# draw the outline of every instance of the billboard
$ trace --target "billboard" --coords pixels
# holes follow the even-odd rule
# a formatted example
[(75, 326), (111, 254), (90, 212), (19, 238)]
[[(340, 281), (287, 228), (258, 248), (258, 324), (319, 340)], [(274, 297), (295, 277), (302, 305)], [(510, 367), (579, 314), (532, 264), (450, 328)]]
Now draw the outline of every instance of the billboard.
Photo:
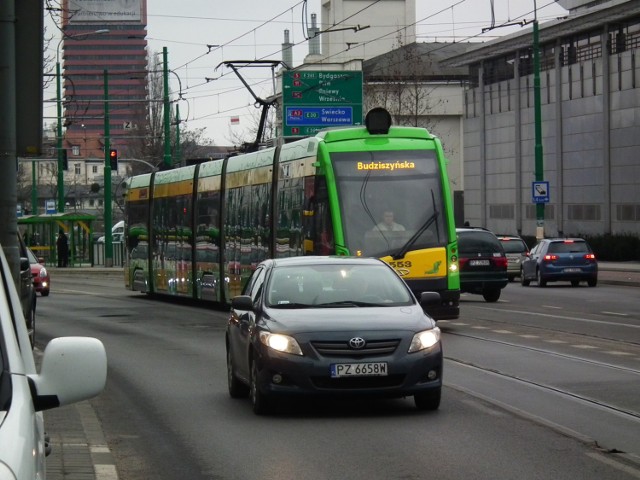
[(69, 23), (75, 23), (98, 22), (102, 23), (111, 22), (142, 21), (142, 0), (73, 0), (73, 2), (69, 2)]

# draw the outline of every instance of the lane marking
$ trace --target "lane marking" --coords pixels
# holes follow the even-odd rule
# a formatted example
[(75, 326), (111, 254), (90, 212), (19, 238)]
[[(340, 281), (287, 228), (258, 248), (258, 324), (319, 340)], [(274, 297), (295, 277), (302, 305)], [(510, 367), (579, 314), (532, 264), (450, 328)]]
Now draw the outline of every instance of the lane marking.
[(529, 315), (542, 317), (556, 319), (561, 319), (582, 322), (616, 326), (620, 326), (637, 329), (640, 329), (640, 324), (630, 324), (615, 322), (596, 320), (584, 318), (548, 314), (537, 312), (524, 311), (504, 309), (498, 309), (476, 306), (475, 308), (492, 311), (493, 312), (501, 312), (518, 314), (523, 315)]

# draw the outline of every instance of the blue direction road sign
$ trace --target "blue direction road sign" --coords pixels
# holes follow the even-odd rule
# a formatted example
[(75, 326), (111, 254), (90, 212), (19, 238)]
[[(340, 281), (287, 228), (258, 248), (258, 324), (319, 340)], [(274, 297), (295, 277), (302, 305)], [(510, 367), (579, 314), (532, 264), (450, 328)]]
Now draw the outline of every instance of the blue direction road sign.
[(533, 203), (547, 203), (550, 201), (549, 192), (549, 181), (533, 181), (532, 184), (532, 199)]
[(353, 122), (353, 111), (352, 107), (286, 107), (286, 121), (288, 126), (319, 126), (324, 127), (340, 125), (351, 125)]

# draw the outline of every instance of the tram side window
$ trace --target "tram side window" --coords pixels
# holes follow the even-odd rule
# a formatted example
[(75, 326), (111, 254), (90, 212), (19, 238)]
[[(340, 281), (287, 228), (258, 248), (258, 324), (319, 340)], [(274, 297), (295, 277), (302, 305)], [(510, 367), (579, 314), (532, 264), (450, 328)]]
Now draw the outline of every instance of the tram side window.
[(314, 243), (314, 254), (319, 255), (327, 255), (335, 253), (334, 248), (333, 226), (331, 220), (326, 183), (324, 177), (320, 177), (316, 188), (317, 192), (317, 197), (315, 206), (313, 239)]

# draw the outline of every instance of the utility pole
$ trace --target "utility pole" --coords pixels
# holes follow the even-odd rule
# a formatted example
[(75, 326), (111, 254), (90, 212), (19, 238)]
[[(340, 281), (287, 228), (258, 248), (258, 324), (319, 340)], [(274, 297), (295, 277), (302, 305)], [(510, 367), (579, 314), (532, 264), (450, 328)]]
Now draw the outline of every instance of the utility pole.
[(32, 160), (32, 180), (31, 203), (31, 215), (38, 215), (37, 192), (37, 179), (36, 164), (35, 160)]
[[(537, 9), (535, 0), (534, 1), (533, 43), (534, 69), (534, 104), (535, 126), (535, 144), (534, 148), (535, 158), (535, 181), (540, 182), (544, 181), (544, 172), (543, 159), (541, 105), (540, 80), (539, 36), (539, 31), (537, 17)], [(536, 217), (537, 221), (536, 234), (536, 238), (540, 239), (544, 238), (544, 220), (545, 204), (539, 201), (536, 205)]]
[(167, 47), (163, 47), (163, 67), (164, 89), (164, 100), (163, 104), (164, 122), (164, 164), (165, 168), (171, 168), (172, 166), (171, 148), (170, 141), (170, 117), (169, 94), (169, 79), (168, 56)]
[(180, 139), (180, 117), (179, 106), (180, 105), (176, 104), (176, 134), (175, 155), (175, 159), (179, 166), (182, 166), (181, 160)]
[(112, 206), (111, 183), (110, 149), (110, 128), (108, 84), (108, 73), (105, 68), (103, 75), (104, 81), (104, 137), (105, 141), (104, 146), (104, 216), (105, 242), (105, 267), (113, 267), (112, 221)]
[(61, 80), (61, 68), (59, 60), (56, 63), (56, 76), (57, 98), (57, 123), (56, 140), (57, 162), (57, 188), (58, 198), (57, 211), (60, 213), (64, 213), (64, 179), (63, 156), (62, 118)]

